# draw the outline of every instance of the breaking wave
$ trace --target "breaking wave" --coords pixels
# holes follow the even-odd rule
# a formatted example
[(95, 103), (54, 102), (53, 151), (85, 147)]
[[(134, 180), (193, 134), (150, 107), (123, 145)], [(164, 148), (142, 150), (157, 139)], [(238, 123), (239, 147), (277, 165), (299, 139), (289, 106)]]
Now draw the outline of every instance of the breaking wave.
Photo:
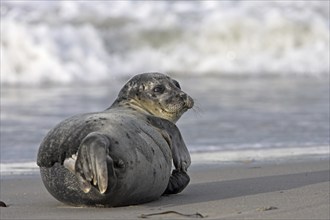
[(105, 1), (99, 2), (77, 1), (27, 1), (17, 2), (3, 1), (1, 5), (1, 84), (30, 84), (57, 83), (68, 84), (74, 82), (96, 83), (115, 78), (148, 71), (170, 72), (189, 76), (211, 74), (258, 74), (301, 75), (318, 76), (329, 75), (329, 1), (242, 1), (193, 1), (181, 2), (153, 1), (149, 2), (137, 1)]

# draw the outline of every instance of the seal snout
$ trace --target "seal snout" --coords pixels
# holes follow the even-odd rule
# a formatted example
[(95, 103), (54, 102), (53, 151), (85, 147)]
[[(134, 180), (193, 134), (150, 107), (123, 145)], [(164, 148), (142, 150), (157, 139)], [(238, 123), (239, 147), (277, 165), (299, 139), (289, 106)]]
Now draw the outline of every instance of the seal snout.
[(184, 92), (181, 91), (177, 96), (179, 96), (184, 102), (184, 107), (186, 107), (188, 109), (192, 108), (194, 105), (194, 100), (188, 95)]
[(194, 105), (194, 101), (190, 96), (186, 95), (185, 104), (188, 109), (192, 108)]

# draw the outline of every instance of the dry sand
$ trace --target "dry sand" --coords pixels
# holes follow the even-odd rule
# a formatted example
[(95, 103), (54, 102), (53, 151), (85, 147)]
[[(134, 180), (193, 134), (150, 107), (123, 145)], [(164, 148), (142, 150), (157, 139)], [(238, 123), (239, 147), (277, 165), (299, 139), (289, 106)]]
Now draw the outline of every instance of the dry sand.
[[(329, 196), (329, 160), (314, 161), (260, 164), (252, 163), (245, 163), (233, 165), (205, 164), (194, 165), (190, 170), (191, 182), (187, 189), (178, 195), (166, 196), (154, 202), (126, 207), (112, 208), (85, 208), (70, 207), (55, 200), (45, 189), (39, 175), (29, 176), (10, 176), (2, 177), (0, 200), (5, 202), (9, 206), (0, 208), (0, 219), (145, 219), (180, 219), (190, 219), (194, 218), (215, 219), (324, 219), (330, 219)], [(180, 214), (185, 214), (191, 216), (184, 216)]]

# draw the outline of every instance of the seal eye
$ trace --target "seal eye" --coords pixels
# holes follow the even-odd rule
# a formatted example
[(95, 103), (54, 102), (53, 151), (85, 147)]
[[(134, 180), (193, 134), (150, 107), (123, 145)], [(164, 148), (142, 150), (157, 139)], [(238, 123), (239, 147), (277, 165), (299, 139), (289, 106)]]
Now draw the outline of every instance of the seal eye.
[(181, 89), (180, 84), (175, 80), (173, 80), (174, 85), (178, 88)]
[(165, 89), (166, 88), (162, 85), (158, 85), (153, 88), (153, 92), (158, 93), (163, 93)]

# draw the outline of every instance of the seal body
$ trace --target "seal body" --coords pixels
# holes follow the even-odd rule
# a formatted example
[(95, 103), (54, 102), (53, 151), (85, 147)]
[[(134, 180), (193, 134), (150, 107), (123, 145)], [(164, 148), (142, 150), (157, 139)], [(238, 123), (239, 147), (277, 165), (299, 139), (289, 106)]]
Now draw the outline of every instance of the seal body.
[[(151, 125), (146, 122), (142, 114), (140, 118), (137, 113), (130, 110), (115, 108), (101, 113), (87, 114), (73, 117), (63, 122), (48, 135), (50, 139), (46, 138), (45, 142), (54, 142), (49, 145), (42, 144), (55, 149), (40, 149), (55, 153), (49, 158), (54, 158), (55, 154), (64, 158), (58, 158), (59, 162), (66, 158), (79, 149), (70, 149), (70, 145), (74, 140), (80, 142), (89, 134), (97, 132), (105, 135), (109, 134), (110, 145), (109, 152), (114, 162), (115, 175), (111, 181), (114, 182), (108, 192), (104, 194), (100, 194), (97, 188), (93, 188), (88, 193), (84, 193), (79, 187), (74, 174), (57, 162), (51, 167), (41, 167), (41, 172), (45, 185), (48, 190), (54, 197), (63, 202), (78, 205), (82, 204), (87, 205), (103, 205), (114, 206), (141, 203), (153, 200), (160, 197), (167, 187), (169, 180), (171, 168), (171, 159), (172, 159), (170, 147), (160, 132)], [(62, 137), (59, 139), (52, 139), (52, 137)], [(48, 158), (39, 158), (45, 160), (49, 161)], [(78, 142), (75, 146), (79, 146)], [(69, 155), (65, 155), (67, 151)]]
[[(176, 82), (169, 77), (159, 73), (140, 74), (128, 82), (121, 91), (117, 99), (112, 106), (104, 111), (77, 115), (63, 121), (50, 131), (42, 142), (39, 149), (37, 163), (40, 168), (41, 176), (46, 189), (57, 199), (67, 204), (78, 206), (121, 206), (143, 203), (158, 199), (162, 194), (179, 193), (189, 184), (189, 177), (186, 172), (190, 164), (190, 156), (179, 131), (175, 123), (182, 113), (193, 106), (192, 98), (182, 93)], [(172, 160), (176, 169), (171, 173), (172, 166)]]

